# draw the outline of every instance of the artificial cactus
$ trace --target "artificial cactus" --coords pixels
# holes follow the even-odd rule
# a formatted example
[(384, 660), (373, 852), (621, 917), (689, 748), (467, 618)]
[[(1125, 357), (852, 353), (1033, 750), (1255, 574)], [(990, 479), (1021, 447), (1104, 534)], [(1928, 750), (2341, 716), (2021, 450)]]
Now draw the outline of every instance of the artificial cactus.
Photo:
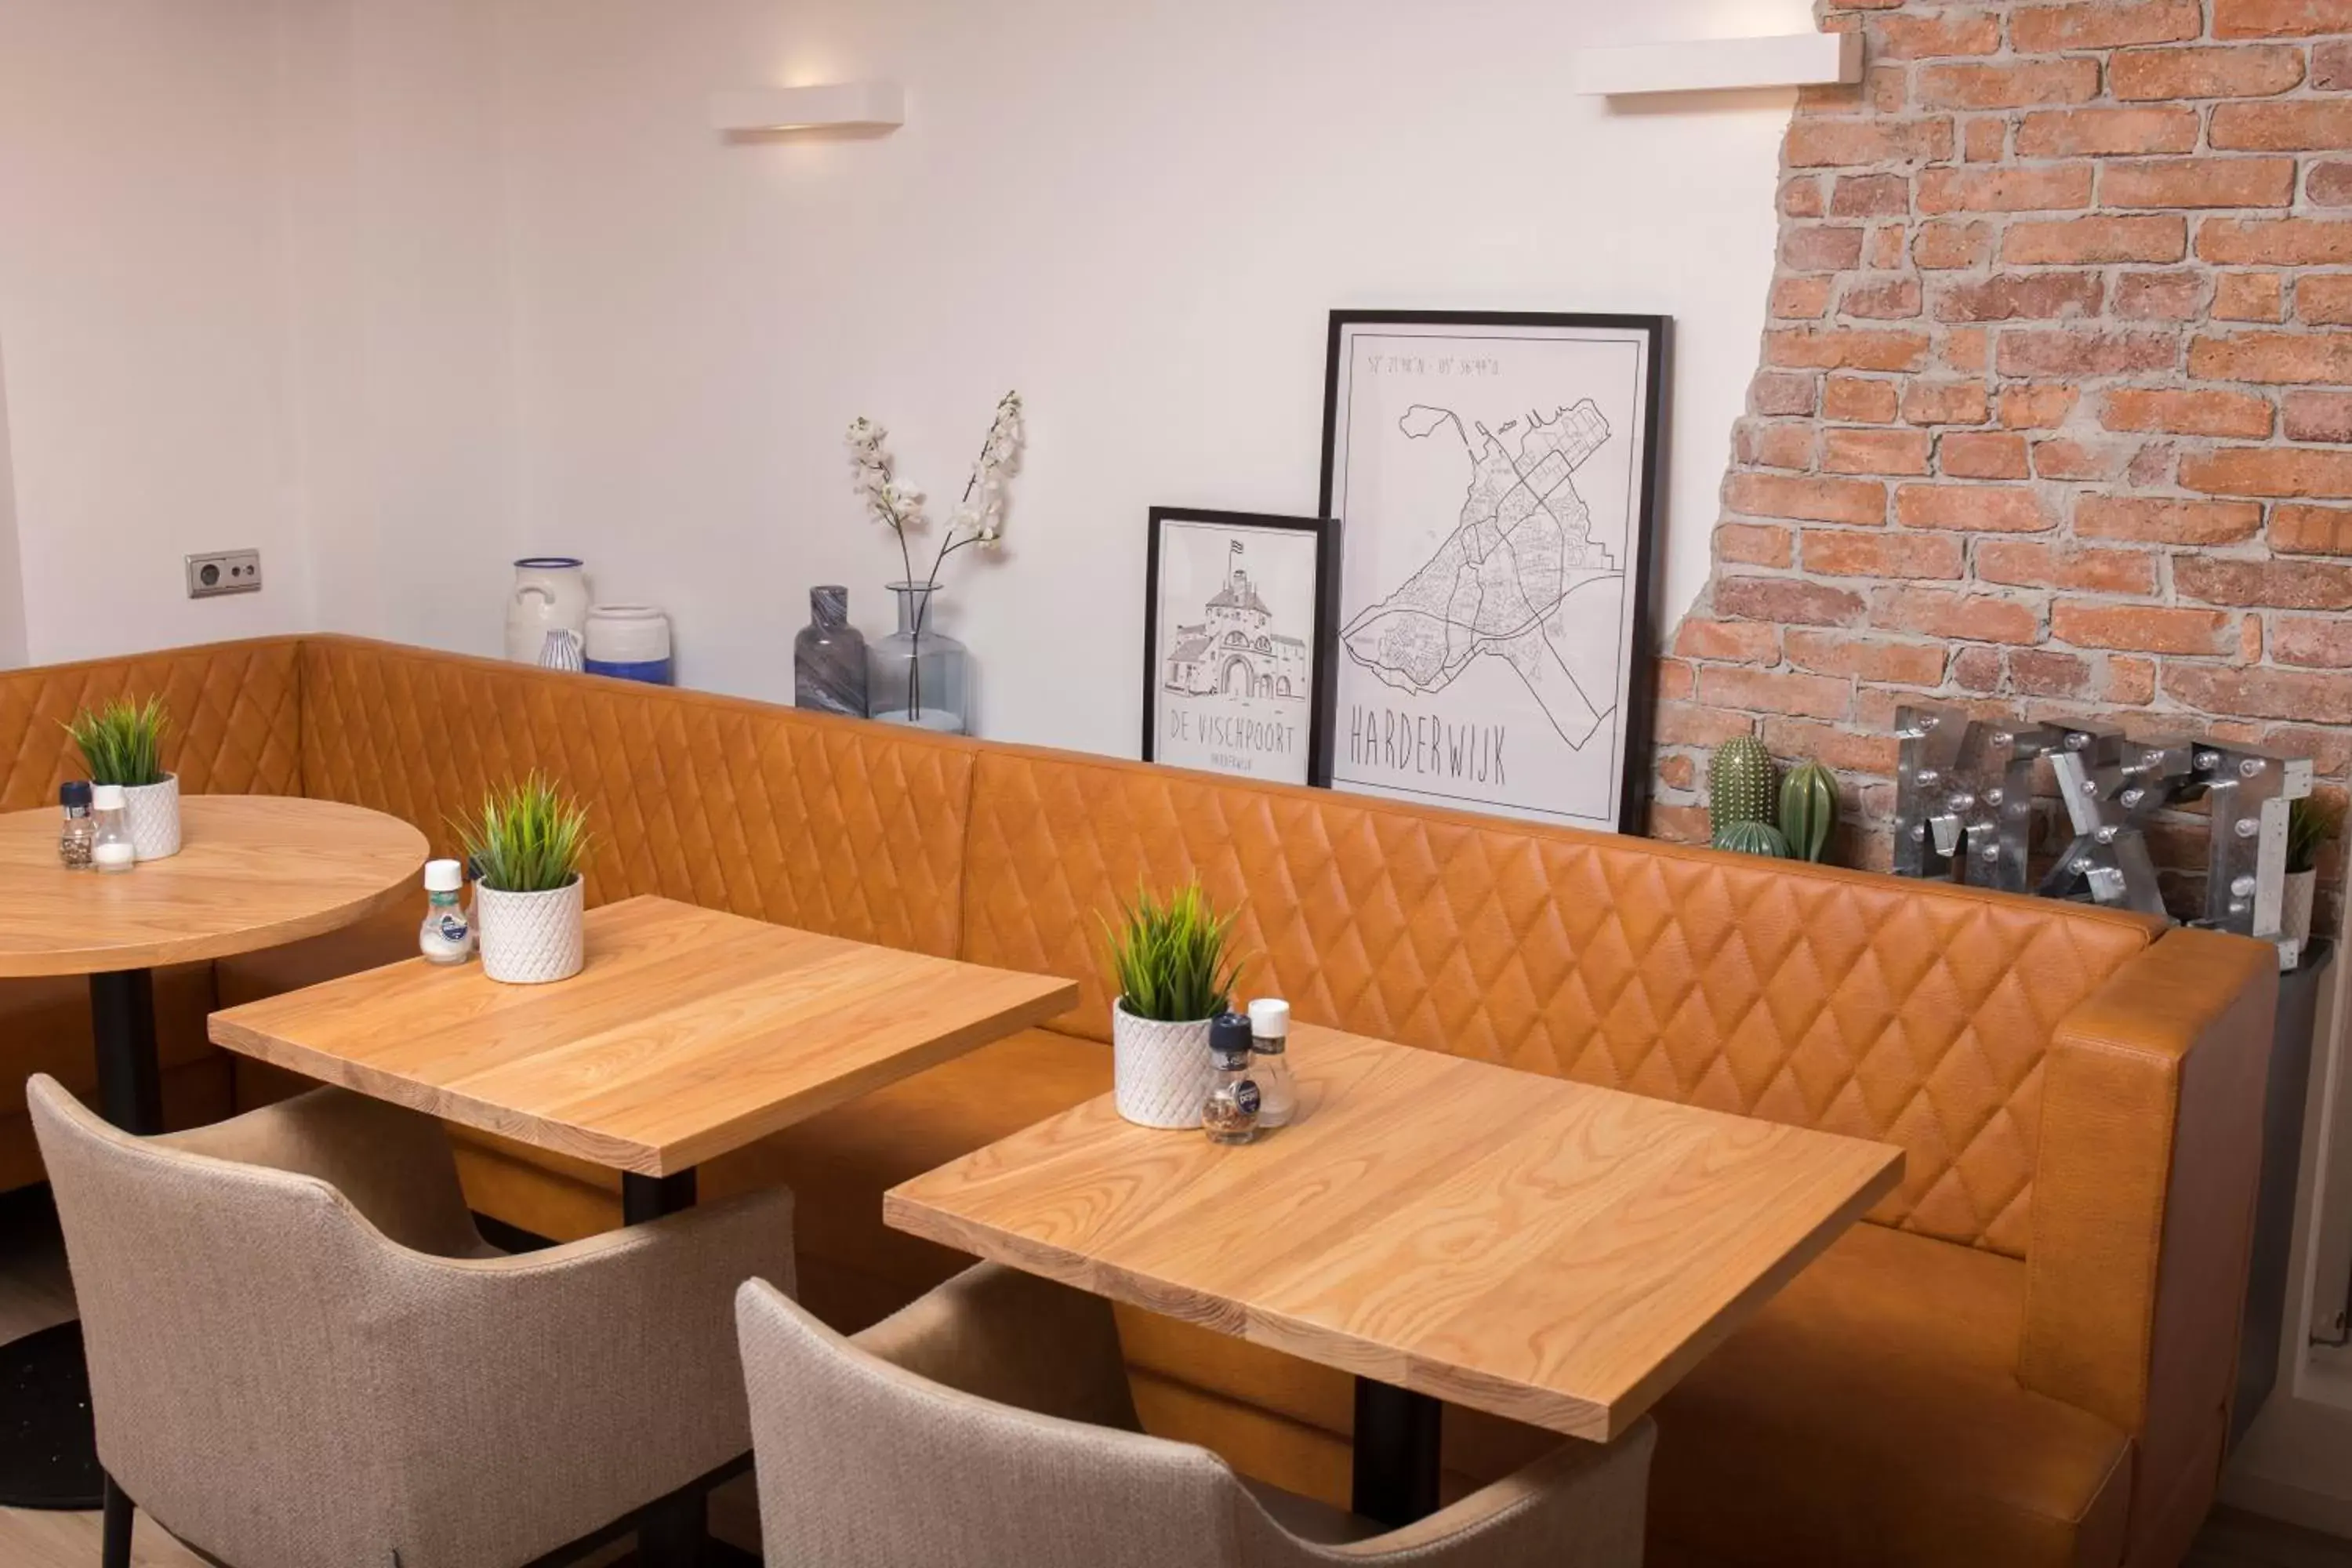
[(1779, 828), (1762, 821), (1740, 821), (1727, 824), (1717, 830), (1713, 837), (1712, 847), (1720, 850), (1772, 858), (1787, 858), (1790, 851), (1789, 842)]
[(1717, 747), (1710, 763), (1708, 777), (1711, 829), (1718, 839), (1726, 828), (1736, 824), (1771, 824), (1774, 816), (1774, 763), (1761, 742), (1753, 737), (1737, 737)]
[(1839, 811), (1835, 776), (1818, 761), (1809, 761), (1791, 770), (1782, 785), (1780, 799), (1780, 826), (1791, 858), (1817, 863), (1824, 859)]

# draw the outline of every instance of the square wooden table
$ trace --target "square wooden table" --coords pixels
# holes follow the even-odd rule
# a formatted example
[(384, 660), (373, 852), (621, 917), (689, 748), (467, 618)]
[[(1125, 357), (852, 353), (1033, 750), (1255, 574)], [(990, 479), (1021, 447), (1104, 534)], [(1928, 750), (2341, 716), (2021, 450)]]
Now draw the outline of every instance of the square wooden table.
[[(832, 938), (650, 896), (604, 905), (586, 914), (584, 970), (564, 982), (522, 986), (489, 981), (478, 963), (437, 966), (419, 957), (211, 1015), (214, 1043), (331, 1084), (622, 1172), (625, 1222), (639, 1224), (694, 1204), (696, 1164), (1067, 1010), (1079, 994), (1075, 984)], [(639, 1561), (665, 1567), (730, 1559), (708, 1542), (701, 1498), (675, 1496), (639, 1526)]]
[(213, 1014), (209, 1036), (219, 1046), (341, 1087), (623, 1173), (625, 1217), (633, 1224), (693, 1202), (693, 1167), (833, 1107), (1066, 1011), (1078, 996), (1075, 984), (833, 938), (650, 896), (600, 906), (586, 916), (584, 971), (565, 982), (522, 986), (489, 981), (478, 963), (442, 966), (415, 959)]
[(1297, 1120), (1249, 1146), (1216, 1147), (1199, 1133), (1156, 1131), (1122, 1121), (1106, 1095), (892, 1189), (883, 1202), (888, 1225), (962, 1250), (1357, 1374), (1355, 1511), (1391, 1525), (1435, 1509), (1441, 1399), (1599, 1442), (1623, 1433), (1682, 1375), (1901, 1179), (1900, 1149), (1635, 1096), (1318, 1028), (1297, 1028), (1288, 1054), (1300, 1088)]

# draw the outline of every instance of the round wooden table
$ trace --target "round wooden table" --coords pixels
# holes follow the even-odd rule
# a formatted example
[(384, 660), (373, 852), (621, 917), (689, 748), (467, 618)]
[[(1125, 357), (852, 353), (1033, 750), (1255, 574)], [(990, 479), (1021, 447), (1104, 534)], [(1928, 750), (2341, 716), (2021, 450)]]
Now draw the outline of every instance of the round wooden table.
[[(60, 815), (54, 807), (0, 816), (0, 978), (89, 975), (101, 1113), (116, 1126), (142, 1136), (163, 1131), (151, 971), (158, 966), (217, 959), (332, 931), (387, 907), (415, 889), (427, 848), (424, 836), (406, 822), (352, 805), (289, 796), (190, 795), (183, 801), (184, 847), (179, 854), (120, 875), (64, 868), (56, 850)], [(68, 1322), (0, 1346), (0, 1507), (97, 1509), (101, 1490), (79, 1323)]]

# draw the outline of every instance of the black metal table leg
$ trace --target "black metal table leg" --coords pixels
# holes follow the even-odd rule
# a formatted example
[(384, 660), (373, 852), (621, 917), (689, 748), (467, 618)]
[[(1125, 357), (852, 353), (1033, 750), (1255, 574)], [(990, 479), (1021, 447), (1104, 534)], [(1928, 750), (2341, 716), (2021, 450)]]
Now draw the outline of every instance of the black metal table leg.
[(1435, 1511), (1438, 1507), (1443, 1404), (1435, 1398), (1360, 1376), (1356, 1380), (1351, 1510), (1357, 1514), (1391, 1529), (1410, 1524)]
[(100, 1112), (118, 1129), (146, 1137), (163, 1131), (161, 1095), (161, 1071), (156, 1041), (152, 973), (146, 969), (91, 974), (89, 983), (100, 1089)]
[(697, 1203), (697, 1173), (693, 1169), (658, 1177), (623, 1173), (623, 1200), (624, 1224), (641, 1224), (692, 1207)]
[[(0, 1346), (0, 1507), (82, 1510), (100, 1509), (105, 1481), (96, 1453), (87, 1366), (79, 1324), (68, 1321)], [(110, 1123), (137, 1135), (151, 1135), (163, 1130), (160, 1066), (156, 1046), (152, 973), (144, 969), (91, 974), (89, 984), (100, 1112)]]
[[(689, 1568), (716, 1559), (708, 1530), (708, 1497), (701, 1489), (691, 1488), (649, 1505), (639, 1517), (637, 1562), (646, 1568)], [(689, 1170), (657, 1177), (623, 1173), (623, 1212), (625, 1225), (642, 1224), (692, 1207), (697, 1200), (696, 1172)]]

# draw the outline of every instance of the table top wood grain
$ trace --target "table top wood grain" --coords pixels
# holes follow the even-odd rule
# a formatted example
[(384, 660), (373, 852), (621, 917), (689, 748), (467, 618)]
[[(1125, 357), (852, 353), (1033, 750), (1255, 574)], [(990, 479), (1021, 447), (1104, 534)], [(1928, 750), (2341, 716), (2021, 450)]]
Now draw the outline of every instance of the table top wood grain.
[(1900, 1149), (1661, 1101), (1318, 1028), (1297, 1029), (1289, 1054), (1300, 1086), (1297, 1120), (1249, 1146), (1216, 1147), (1197, 1132), (1151, 1131), (1120, 1121), (1106, 1095), (892, 1189), (883, 1200), (887, 1224), (948, 1246), (1340, 1369), (1586, 1439), (1612, 1439), (1901, 1178)]
[(187, 795), (182, 801), (184, 847), (178, 854), (119, 874), (65, 869), (57, 852), (60, 813), (48, 807), (0, 816), (0, 977), (49, 976), (137, 969), (213, 959), (281, 944), (341, 928), (414, 893), (422, 910), (419, 874), (427, 851), (425, 837), (399, 818), (343, 803), (290, 796)]
[(1066, 1010), (1077, 1000), (1073, 983), (855, 942), (653, 897), (635, 897), (587, 912), (584, 971), (561, 983), (520, 986), (489, 981), (477, 963), (442, 967), (415, 959), (211, 1015), (210, 1036), (215, 1044), (334, 1084), (542, 1148), (645, 1175), (669, 1175)]

